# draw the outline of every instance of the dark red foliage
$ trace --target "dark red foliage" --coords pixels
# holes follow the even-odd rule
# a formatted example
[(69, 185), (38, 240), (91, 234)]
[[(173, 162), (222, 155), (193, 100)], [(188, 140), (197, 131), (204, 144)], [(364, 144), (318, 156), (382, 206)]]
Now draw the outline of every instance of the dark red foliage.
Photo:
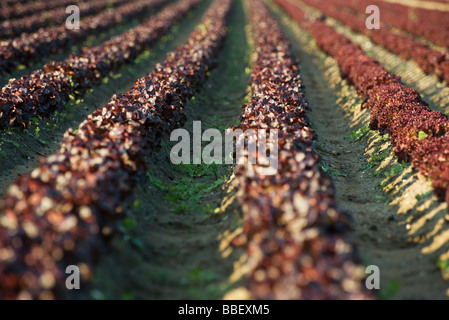
[(206, 79), (208, 71), (216, 65), (216, 59), (226, 34), (226, 19), (231, 6), (232, 0), (216, 0), (206, 13), (202, 23), (205, 29), (196, 29), (186, 43), (174, 51), (147, 76), (139, 80), (123, 95), (114, 96), (110, 102), (90, 115), (79, 126), (77, 131), (70, 130), (65, 133), (59, 152), (42, 160), (39, 166), (30, 176), (22, 176), (8, 189), (2, 208), (5, 213), (1, 220), (0, 239), (0, 299), (62, 297), (68, 293), (64, 288), (64, 270), (67, 265), (84, 263), (88, 269), (95, 261), (104, 244), (102, 239), (108, 239), (116, 230), (118, 221), (126, 215), (126, 208), (131, 202), (135, 181), (145, 169), (144, 158), (158, 148), (162, 135), (183, 124), (186, 118), (184, 111), (185, 103), (201, 86)]
[(449, 130), (449, 122), (447, 116), (439, 112), (420, 109), (414, 110), (408, 110), (404, 108), (404, 110), (400, 110), (391, 122), (391, 140), (395, 141), (394, 150), (400, 161), (405, 160), (409, 160), (409, 158), (416, 146), (422, 143), (419, 138), (419, 132), (423, 132), (430, 137), (437, 137), (445, 135)]
[(106, 30), (127, 20), (131, 19), (144, 13), (150, 9), (154, 9), (162, 5), (166, 1), (160, 0), (141, 0), (136, 2), (126, 3), (112, 10), (106, 11), (94, 16), (81, 19), (80, 24), (80, 29), (70, 29), (66, 28), (65, 24), (52, 27), (42, 28), (32, 33), (25, 33), (18, 37), (0, 42), (0, 75), (15, 70), (19, 64), (29, 65), (34, 62), (40, 61), (44, 57), (61, 49), (69, 47), (84, 40), (91, 35)]
[(406, 87), (397, 76), (389, 72), (373, 59), (366, 56), (359, 47), (351, 43), (349, 39), (331, 28), (320, 21), (308, 21), (304, 19), (304, 14), (301, 9), (285, 0), (274, 0), (287, 10), (290, 15), (310, 31), (321, 49), (336, 59), (343, 74), (354, 86), (365, 101), (371, 113), (370, 127), (389, 133), (394, 150), (400, 160), (409, 160), (415, 168), (430, 178), (435, 192), (441, 200), (449, 200), (449, 140), (448, 135), (449, 121), (447, 116), (440, 112), (430, 110), (427, 104), (416, 90)]
[(26, 127), (33, 116), (47, 117), (55, 110), (62, 107), (69, 99), (70, 95), (77, 97), (83, 96), (89, 88), (101, 84), (101, 79), (111, 72), (116, 72), (122, 66), (135, 60), (138, 55), (151, 46), (159, 39), (168, 32), (173, 24), (188, 13), (195, 6), (202, 0), (187, 0), (168, 6), (154, 17), (130, 30), (113, 38), (94, 48), (84, 48), (82, 54), (78, 55), (72, 54), (63, 62), (52, 61), (46, 64), (44, 70), (38, 70), (17, 80), (12, 81), (0, 91), (0, 129), (16, 126)]
[(56, 1), (41, 0), (37, 1), (34, 1), (30, 3), (26, 3), (25, 1), (16, 2), (8, 7), (2, 0), (0, 6), (0, 21), (26, 16), (38, 14), (42, 14), (42, 11), (46, 11), (62, 7), (66, 7), (69, 5), (74, 4), (73, 0), (62, 0)]
[(382, 23), (387, 25), (427, 39), (435, 44), (445, 48), (449, 47), (449, 20), (446, 12), (444, 11), (416, 8), (410, 8), (409, 6), (380, 0), (360, 0), (356, 1), (346, 0), (331, 0), (332, 3), (355, 13), (362, 14), (366, 17), (365, 9), (370, 5), (375, 5), (379, 7)]
[[(257, 58), (251, 72), (252, 99), (250, 104), (243, 106), (240, 129), (279, 129), (279, 167), (275, 175), (264, 175), (259, 172), (261, 165), (237, 165), (236, 178), (239, 199), (245, 213), (243, 228), (248, 247), (249, 264), (253, 266), (249, 276), (251, 293), (257, 299), (364, 299), (372, 297), (363, 288), (358, 258), (349, 235), (351, 230), (348, 215), (336, 207), (335, 192), (330, 180), (320, 168), (318, 155), (313, 151), (312, 142), (317, 137), (306, 114), (310, 109), (304, 93), (304, 88), (295, 59), (291, 53), (289, 43), (261, 0), (250, 0), (250, 17)], [(355, 285), (347, 291), (342, 284), (349, 281)], [(338, 244), (344, 244), (345, 252), (338, 248)]]
[[(449, 69), (447, 66), (449, 63), (449, 52), (441, 52), (431, 48), (430, 46), (408, 35), (396, 33), (383, 23), (381, 29), (368, 30), (365, 25), (365, 18), (349, 12), (338, 7), (337, 5), (352, 5), (351, 0), (340, 0), (336, 1), (332, 4), (325, 2), (314, 0), (302, 0), (306, 3), (318, 9), (327, 15), (336, 19), (343, 23), (355, 31), (369, 36), (373, 42), (384, 47), (388, 50), (398, 55), (404, 59), (412, 59), (419, 65), (424, 72), (428, 74), (433, 73), (441, 80), (449, 84)], [(396, 19), (406, 15), (403, 11), (402, 13), (397, 15)], [(384, 20), (387, 13), (382, 15), (382, 22)]]
[[(64, 6), (63, 8), (58, 8), (39, 14), (31, 15), (16, 19), (9, 19), (0, 23), (0, 39), (7, 39), (18, 36), (22, 34), (31, 32), (40, 28), (48, 26), (50, 23), (59, 24), (64, 23), (67, 17)], [(110, 5), (110, 1), (106, 0), (97, 0), (93, 2), (80, 3), (78, 6), (80, 10), (80, 16), (84, 17), (96, 14), (104, 10)], [(114, 6), (120, 5), (130, 1), (128, 0), (114, 0), (113, 2)]]

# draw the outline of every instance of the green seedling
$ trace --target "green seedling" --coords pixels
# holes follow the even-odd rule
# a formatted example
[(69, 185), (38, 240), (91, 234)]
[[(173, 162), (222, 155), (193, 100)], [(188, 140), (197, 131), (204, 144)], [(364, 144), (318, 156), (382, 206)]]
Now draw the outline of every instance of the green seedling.
[(147, 172), (147, 176), (151, 184), (155, 186), (157, 188), (162, 191), (166, 191), (168, 189), (162, 182), (162, 181), (154, 177), (148, 173)]
[(350, 134), (350, 136), (353, 140), (354, 141), (358, 141), (365, 136), (370, 132), (369, 126), (367, 125), (361, 128), (356, 131), (352, 131)]
[(368, 162), (364, 164), (361, 168), (363, 171), (368, 170), (372, 168), (377, 164), (373, 162)]
[(342, 173), (339, 173), (335, 171), (332, 169), (328, 168), (321, 164), (321, 167), (324, 172), (330, 175), (338, 177), (347, 177), (347, 175)]
[(196, 286), (199, 285), (203, 285), (215, 280), (218, 278), (217, 274), (208, 271), (202, 270), (199, 268), (194, 268), (188, 272), (185, 279), (187, 283), (187, 284)]
[(419, 194), (415, 196), (415, 199), (418, 201), (422, 200), (422, 199), (427, 197), (431, 195), (432, 195), (432, 191), (429, 191), (422, 194)]
[(440, 258), (439, 258), (437, 263), (445, 279), (449, 278), (449, 259), (444, 260)]
[(394, 176), (396, 176), (403, 172), (403, 170), (409, 166), (407, 163), (404, 162), (396, 164), (390, 171), (385, 172), (385, 176), (388, 178)]
[(33, 118), (31, 119), (33, 124), (38, 125), (39, 125), (39, 118), (35, 117), (31, 117)]
[(399, 289), (399, 283), (397, 280), (393, 280), (388, 284), (386, 288), (383, 289), (383, 288), (380, 289), (378, 294), (380, 299), (383, 300), (388, 300), (392, 298), (396, 294)]
[(219, 168), (220, 168), (218, 164), (214, 163), (208, 164), (203, 163), (199, 164), (186, 164), (172, 165), (178, 172), (183, 173), (190, 177), (197, 177), (213, 175), (217, 180), (218, 176), (218, 172)]
[(140, 199), (136, 199), (133, 204), (133, 206), (132, 204), (133, 209), (139, 210), (142, 206), (142, 201)]
[(122, 300), (134, 300), (134, 296), (131, 292), (127, 291), (123, 293), (122, 296)]
[(11, 144), (15, 147), (19, 149), (20, 149), (20, 145), (16, 142), (5, 138), (0, 138), (1, 141)]
[(389, 151), (385, 151), (378, 155), (373, 155), (371, 156), (369, 161), (375, 163), (375, 164), (379, 163), (383, 160), (389, 156), (390, 152)]
[(135, 219), (131, 217), (127, 217), (118, 225), (119, 230), (125, 233), (131, 231), (136, 227), (137, 223)]

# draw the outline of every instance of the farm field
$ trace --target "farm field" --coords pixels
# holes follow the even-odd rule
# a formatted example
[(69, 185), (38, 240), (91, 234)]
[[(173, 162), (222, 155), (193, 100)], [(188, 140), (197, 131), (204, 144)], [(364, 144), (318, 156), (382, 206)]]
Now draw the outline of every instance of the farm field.
[[(14, 1), (0, 0), (0, 245), (0, 299), (75, 300), (212, 300), (420, 300), (449, 299), (449, 19), (448, 0), (176, 0)], [(76, 5), (77, 11), (67, 12), (67, 6)]]

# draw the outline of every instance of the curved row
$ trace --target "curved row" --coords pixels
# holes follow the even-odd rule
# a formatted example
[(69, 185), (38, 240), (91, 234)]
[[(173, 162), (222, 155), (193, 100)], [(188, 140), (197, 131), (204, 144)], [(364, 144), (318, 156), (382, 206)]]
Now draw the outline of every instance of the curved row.
[(101, 84), (101, 79), (106, 76), (112, 71), (116, 71), (125, 64), (131, 62), (141, 53), (152, 45), (170, 30), (171, 26), (188, 13), (200, 0), (185, 0), (167, 7), (154, 17), (126, 32), (115, 37), (96, 47), (84, 49), (82, 54), (78, 55), (72, 54), (63, 62), (53, 61), (46, 64), (43, 70), (36, 70), (32, 74), (23, 76), (17, 80), (10, 81), (0, 92), (0, 130), (13, 126), (19, 126), (26, 127), (34, 116), (46, 117), (62, 106), (68, 101), (70, 96), (79, 97), (84, 95), (90, 87)]
[(432, 2), (445, 3), (445, 4), (449, 3), (449, 1), (447, 0), (421, 0), (419, 1), (426, 2)]
[[(58, 25), (64, 22), (68, 16), (65, 11), (65, 7), (63, 8), (58, 8), (39, 14), (37, 14), (16, 19), (10, 19), (0, 23), (0, 39), (6, 39), (18, 36), (24, 33), (28, 33), (39, 28), (47, 26), (51, 23)], [(112, 2), (108, 0), (97, 0), (93, 2), (87, 2), (79, 4), (80, 16), (85, 17), (96, 14), (109, 7), (111, 3), (116, 6), (130, 1), (128, 0), (115, 0)]]
[[(9, 7), (14, 6), (17, 2), (17, 0), (0, 0), (0, 6), (1, 8), (5, 7)], [(23, 4), (27, 4), (35, 2), (37, 0), (22, 0), (21, 3)]]
[(400, 160), (407, 160), (424, 175), (431, 179), (435, 194), (442, 200), (449, 202), (449, 142), (449, 117), (440, 112), (432, 111), (416, 90), (406, 87), (397, 75), (389, 72), (374, 59), (367, 56), (359, 46), (354, 44), (346, 37), (320, 21), (307, 22), (304, 18), (304, 13), (301, 9), (285, 0), (274, 0), (287, 10), (290, 15), (310, 31), (318, 46), (337, 61), (343, 77), (347, 79), (357, 90), (359, 94), (366, 103), (371, 113), (370, 128), (389, 133), (394, 151)]
[(411, 59), (415, 61), (426, 74), (433, 73), (441, 80), (449, 84), (449, 52), (441, 52), (433, 49), (428, 45), (419, 41), (415, 40), (412, 36), (397, 34), (385, 27), (378, 29), (370, 30), (365, 27), (365, 20), (356, 15), (338, 9), (334, 6), (313, 0), (301, 0), (304, 2), (318, 9), (322, 12), (338, 20), (356, 32), (368, 35), (373, 42), (384, 47), (390, 51), (404, 59)]
[(231, 0), (216, 0), (206, 13), (199, 28), (194, 31), (186, 43), (168, 55), (165, 61), (157, 65), (153, 72), (140, 79), (123, 95), (115, 95), (110, 103), (98, 109), (83, 122), (76, 131), (69, 130), (65, 135), (58, 153), (41, 160), (41, 164), (28, 176), (21, 177), (8, 189), (2, 208), (5, 214), (0, 217), (0, 274), (0, 298), (44, 298), (64, 295), (62, 276), (67, 265), (84, 263), (89, 265), (95, 261), (95, 251), (101, 247), (101, 238), (110, 236), (115, 230), (117, 219), (122, 218), (132, 195), (135, 180), (144, 169), (144, 157), (158, 148), (162, 136), (185, 122), (184, 106), (188, 98), (192, 97), (206, 79), (208, 71), (215, 66), (226, 32), (226, 21), (232, 2)]
[(0, 21), (10, 19), (31, 15), (45, 11), (67, 6), (73, 4), (73, 0), (67, 0), (51, 1), (41, 0), (28, 3), (19, 2), (14, 4), (10, 6), (1, 7), (0, 16)]
[[(289, 43), (261, 0), (250, 0), (250, 18), (257, 57), (251, 75), (252, 99), (250, 105), (244, 105), (240, 128), (244, 130), (277, 129), (279, 136), (279, 158), (277, 171), (273, 176), (260, 173), (264, 165), (238, 165), (236, 169), (238, 196), (244, 211), (244, 233), (247, 239), (250, 271), (250, 287), (253, 297), (261, 299), (367, 299), (372, 298), (361, 283), (364, 274), (350, 238), (351, 227), (346, 213), (337, 208), (335, 201), (335, 193), (332, 183), (320, 168), (318, 155), (314, 152), (312, 143), (316, 135), (306, 114), (310, 108), (304, 94), (304, 88), (295, 59), (290, 52)], [(273, 139), (266, 144), (275, 144)]]
[[(391, 26), (407, 32), (411, 34), (423, 37), (437, 45), (447, 48), (449, 47), (449, 25), (448, 12), (415, 8), (411, 9), (403, 5), (391, 3), (386, 1), (372, 0), (361, 0), (357, 1), (345, 0), (334, 0), (332, 3), (365, 15), (366, 8), (370, 5), (376, 5), (380, 8), (381, 21)], [(415, 15), (419, 14), (419, 18)]]
[(40, 60), (44, 57), (61, 49), (69, 47), (75, 43), (79, 43), (91, 35), (101, 32), (113, 27), (144, 13), (148, 10), (154, 9), (163, 4), (163, 0), (139, 0), (141, 1), (123, 4), (112, 11), (107, 11), (94, 16), (81, 19), (80, 24), (80, 29), (67, 29), (65, 25), (45, 28), (39, 30), (33, 33), (20, 35), (20, 37), (4, 41), (0, 41), (0, 75), (10, 72), (16, 69), (18, 65), (23, 64), (27, 65)]
[(445, 4), (449, 3), (447, 0), (421, 0), (419, 1), (426, 2), (432, 2), (445, 3)]
[[(381, 10), (385, 10), (392, 14), (401, 14), (407, 13), (408, 19), (419, 23), (423, 22), (446, 27), (449, 27), (449, 22), (447, 18), (448, 12), (436, 9), (423, 8), (417, 7), (411, 7), (404, 3), (396, 3), (385, 1), (378, 0), (374, 0), (371, 4), (379, 5)], [(448, 3), (446, 0), (442, 0), (440, 1)], [(363, 3), (367, 5), (367, 2)], [(434, 1), (436, 0), (429, 0)], [(355, 2), (352, 3), (355, 4)]]

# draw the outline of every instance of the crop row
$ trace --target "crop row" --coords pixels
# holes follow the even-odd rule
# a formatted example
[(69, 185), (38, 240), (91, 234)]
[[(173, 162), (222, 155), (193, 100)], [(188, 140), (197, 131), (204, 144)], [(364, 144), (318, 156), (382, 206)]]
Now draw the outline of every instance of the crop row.
[[(65, 11), (66, 7), (62, 8), (57, 8), (44, 12), (44, 13), (26, 16), (22, 18), (6, 20), (0, 23), (0, 39), (6, 39), (18, 36), (24, 33), (28, 33), (50, 24), (50, 22), (57, 25), (64, 22), (68, 16)], [(88, 16), (96, 14), (107, 8), (111, 2), (108, 0), (97, 0), (93, 2), (87, 2), (79, 4), (80, 16)], [(115, 0), (112, 2), (115, 6), (128, 2), (129, 0)]]
[(389, 72), (376, 60), (367, 56), (359, 46), (354, 44), (346, 37), (320, 21), (308, 22), (304, 19), (304, 11), (284, 0), (276, 0), (276, 2), (285, 8), (290, 15), (309, 30), (320, 48), (334, 58), (339, 65), (343, 77), (347, 79), (357, 90), (362, 99), (366, 102), (371, 114), (370, 127), (390, 134), (391, 141), (399, 160), (407, 160), (424, 175), (431, 179), (435, 194), (442, 200), (449, 202), (449, 138), (447, 134), (449, 130), (449, 123), (448, 116), (440, 112), (432, 111), (416, 90), (406, 87), (397, 75)]
[(449, 3), (447, 0), (421, 0), (419, 1), (426, 2), (435, 2), (442, 3), (446, 4)]
[(42, 11), (50, 10), (61, 7), (66, 7), (74, 3), (73, 0), (69, 0), (49, 1), (42, 0), (40, 1), (36, 1), (29, 3), (24, 3), (20, 2), (15, 4), (11, 6), (7, 6), (1, 7), (0, 15), (0, 21), (3, 20), (11, 19), (39, 13)]
[(215, 66), (226, 32), (226, 19), (231, 6), (232, 0), (216, 0), (205, 14), (201, 26), (194, 31), (186, 43), (169, 54), (164, 62), (158, 64), (152, 73), (138, 80), (125, 94), (114, 96), (110, 102), (93, 113), (82, 123), (76, 131), (70, 130), (64, 136), (59, 152), (43, 160), (30, 176), (20, 177), (9, 189), (5, 197), (3, 207), (5, 213), (0, 219), (0, 274), (0, 298), (43, 298), (63, 295), (62, 274), (68, 264), (83, 264), (90, 266), (95, 260), (95, 251), (99, 249), (102, 237), (108, 237), (115, 231), (117, 221), (124, 216), (126, 205), (130, 203), (135, 180), (145, 170), (144, 157), (158, 148), (162, 135), (183, 124), (186, 118), (184, 108), (187, 99), (193, 96), (207, 78), (208, 71)]
[[(406, 13), (409, 19), (409, 20), (419, 22), (417, 23), (424, 22), (429, 23), (446, 27), (449, 27), (449, 22), (447, 18), (448, 12), (436, 9), (421, 8), (417, 7), (412, 7), (405, 4), (388, 2), (383, 1), (379, 0), (374, 0), (373, 4), (378, 5), (381, 10), (385, 10), (397, 14), (402, 14)], [(449, 4), (448, 0), (443, 0), (441, 1)]]
[(11, 39), (4, 41), (0, 41), (0, 75), (15, 70), (19, 64), (27, 65), (40, 60), (44, 57), (61, 49), (69, 47), (74, 44), (82, 41), (92, 35), (106, 30), (142, 14), (163, 4), (162, 0), (139, 0), (141, 1), (127, 3), (120, 6), (111, 11), (107, 11), (91, 17), (86, 17), (80, 21), (80, 29), (67, 29), (65, 25), (51, 27), (40, 29), (34, 33), (24, 34), (17, 38)]
[[(0, 91), (0, 130), (13, 126), (27, 126), (33, 117), (47, 117), (54, 111), (62, 107), (71, 97), (82, 97), (90, 87), (101, 84), (101, 79), (116, 71), (123, 65), (132, 61), (141, 53), (148, 48), (169, 31), (174, 24), (202, 0), (186, 0), (167, 7), (154, 17), (126, 32), (115, 37), (96, 47), (84, 49), (80, 55), (72, 54), (63, 62), (53, 61), (46, 64), (43, 70), (37, 70), (29, 75), (24, 75), (20, 79), (11, 81)], [(156, 5), (159, 2), (152, 2)]]
[[(17, 4), (17, 0), (0, 0), (0, 8), (6, 8), (11, 7)], [(35, 2), (37, 0), (22, 0), (21, 3), (23, 4), (27, 4)]]
[(411, 36), (400, 34), (396, 34), (386, 27), (372, 30), (367, 29), (365, 25), (365, 20), (358, 16), (339, 9), (335, 6), (312, 0), (301, 0), (304, 2), (318, 9), (324, 13), (336, 19), (345, 24), (355, 31), (369, 36), (373, 42), (384, 47), (388, 50), (398, 55), (404, 59), (411, 59), (415, 61), (424, 72), (435, 74), (441, 80), (449, 84), (449, 52), (441, 52), (433, 49), (428, 45), (422, 42), (416, 40)]
[[(320, 168), (318, 155), (314, 152), (312, 143), (316, 135), (306, 114), (310, 107), (305, 97), (304, 88), (295, 59), (290, 51), (289, 43), (261, 0), (250, 0), (250, 17), (256, 54), (256, 58), (251, 75), (252, 99), (250, 104), (243, 106), (240, 129), (244, 130), (277, 129), (279, 150), (278, 169), (274, 175), (265, 175), (261, 170), (264, 164), (236, 166), (236, 175), (239, 199), (244, 211), (244, 231), (251, 270), (249, 278), (252, 296), (259, 299), (364, 299), (371, 298), (362, 285), (363, 272), (349, 236), (351, 228), (347, 214), (336, 207), (333, 184)], [(277, 143), (270, 137), (267, 145)]]
[[(391, 26), (407, 32), (414, 35), (420, 36), (440, 46), (447, 48), (449, 47), (449, 20), (447, 17), (448, 13), (436, 10), (431, 10), (414, 8), (412, 12), (409, 7), (384, 1), (372, 0), (361, 0), (357, 1), (345, 0), (333, 0), (334, 4), (350, 9), (358, 13), (362, 13), (366, 16), (365, 11), (368, 5), (376, 5), (380, 8), (381, 21)], [(418, 13), (419, 18), (415, 17)]]

